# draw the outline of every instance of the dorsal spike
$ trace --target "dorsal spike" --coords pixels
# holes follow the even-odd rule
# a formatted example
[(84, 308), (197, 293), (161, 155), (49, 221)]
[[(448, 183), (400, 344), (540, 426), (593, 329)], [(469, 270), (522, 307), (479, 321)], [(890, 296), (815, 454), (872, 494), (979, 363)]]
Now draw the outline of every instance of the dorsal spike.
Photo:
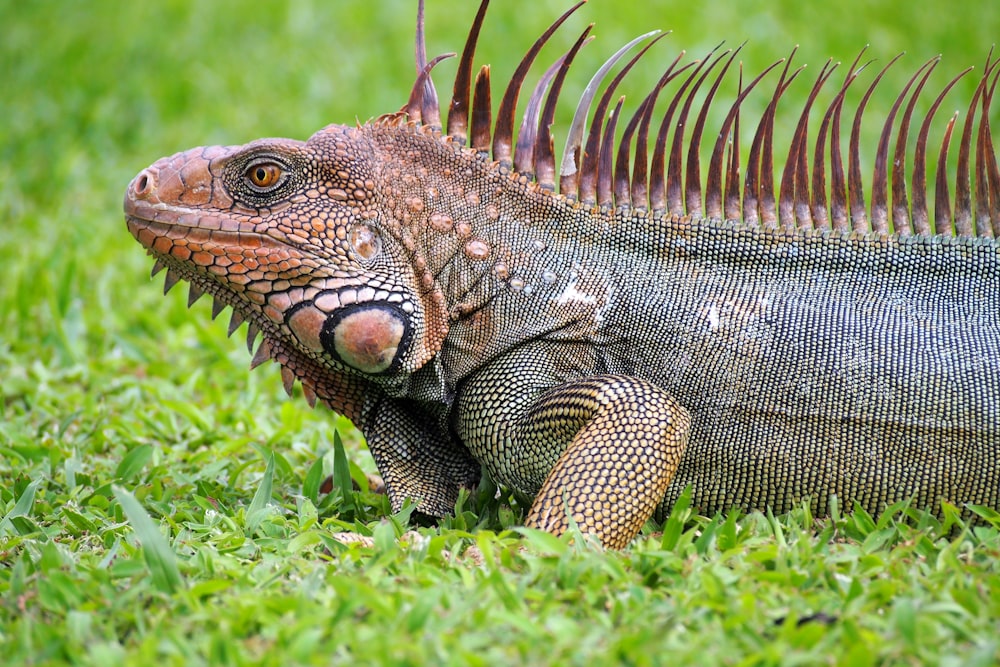
[(601, 98), (595, 110), (591, 128), (587, 140), (585, 149), (581, 157), (581, 165), (579, 177), (579, 190), (578, 195), (581, 202), (591, 204), (595, 203), (602, 132), (605, 124), (604, 119), (614, 93), (618, 86), (632, 68), (652, 46), (664, 36), (655, 30), (655, 37), (646, 45), (625, 65), (608, 86)]
[(847, 232), (851, 230), (847, 191), (847, 177), (843, 165), (841, 145), (841, 118), (847, 87), (852, 84), (862, 70), (868, 67), (874, 61), (869, 61), (858, 68), (857, 64), (868, 48), (867, 44), (857, 56), (848, 74), (840, 96), (835, 99), (830, 142), (831, 162), (831, 216), (833, 229), (842, 232)]
[(419, 97), (421, 106), (421, 117), (423, 123), (434, 128), (440, 128), (440, 118), (438, 96), (427, 66), (424, 11), (424, 0), (418, 0), (418, 9), (415, 45), (415, 58), (418, 77), (426, 70), (429, 74), (424, 78), (422, 93)]
[(535, 158), (534, 169), (539, 186), (551, 191), (555, 189), (555, 160), (551, 129), (555, 114), (556, 105), (565, 79), (569, 69), (578, 51), (593, 39), (589, 34), (595, 24), (590, 24), (567, 54), (554, 81), (539, 122), (537, 144), (534, 152)]
[(491, 142), (492, 116), (492, 108), (490, 78), (490, 66), (484, 64), (477, 75), (473, 99), (471, 131), (471, 147), (481, 155), (488, 155)]
[(760, 156), (763, 140), (763, 134), (766, 130), (768, 117), (774, 114), (778, 100), (787, 86), (786, 79), (790, 82), (794, 78), (795, 74), (789, 80), (788, 75), (790, 66), (798, 47), (797, 45), (785, 60), (783, 68), (773, 94), (758, 125), (751, 143), (743, 189), (742, 210), (743, 219), (748, 225), (755, 226), (760, 224), (759, 207), (759, 197), (761, 162)]
[[(815, 144), (812, 178), (811, 209), (814, 227), (822, 229), (830, 229), (830, 212), (828, 208), (827, 197), (826, 160), (824, 156), (827, 135), (829, 131), (831, 120), (835, 120), (839, 124), (839, 114), (847, 90), (860, 71), (856, 69), (864, 50), (862, 50), (849, 67), (845, 80), (835, 97), (825, 112)], [(843, 170), (839, 144), (839, 128), (837, 128), (837, 144), (831, 144), (830, 152), (831, 170), (831, 190), (839, 190), (843, 194)], [(841, 228), (846, 228), (846, 216), (841, 213), (846, 209), (842, 206), (839, 214), (834, 216), (842, 224)]]
[(636, 151), (633, 167), (631, 187), (631, 199), (634, 206), (646, 208), (648, 200), (648, 147), (649, 129), (655, 104), (660, 92), (669, 82), (695, 63), (690, 63), (678, 70), (674, 71), (681, 58), (685, 55), (685, 51), (681, 51), (664, 73), (644, 102), (636, 140)]
[(860, 128), (864, 110), (878, 83), (887, 71), (904, 54), (900, 53), (891, 60), (876, 76), (860, 102), (853, 121), (849, 145), (848, 192), (852, 229), (859, 232), (868, 232), (870, 228), (865, 208), (864, 195), (864, 188), (862, 180), (860, 162)]
[[(732, 133), (728, 142), (729, 150), (729, 157), (727, 163), (727, 167), (724, 206), (723, 216), (727, 219), (738, 220), (741, 214), (740, 207), (740, 166), (741, 162), (740, 153), (740, 113), (741, 105), (736, 104)], [(743, 94), (743, 70), (741, 62), (739, 75), (738, 96)]]
[(709, 109), (721, 82), (736, 56), (745, 47), (745, 42), (732, 51), (724, 66), (717, 76), (703, 102), (695, 123), (688, 148), (685, 189), (685, 200), (688, 214), (694, 216), (701, 216), (703, 210), (700, 161), (699, 157), (701, 140)]
[(759, 124), (751, 145), (748, 170), (744, 188), (744, 217), (755, 224), (759, 222), (766, 229), (777, 229), (777, 215), (774, 191), (773, 160), (773, 134), (775, 117), (778, 101), (797, 76), (805, 69), (803, 65), (788, 75), (788, 68), (798, 47), (796, 46), (790, 54), (771, 100)]
[(647, 96), (632, 116), (626, 128), (618, 145), (617, 156), (615, 160), (614, 177), (614, 195), (615, 203), (618, 208), (634, 205), (631, 193), (631, 179), (629, 170), (630, 154), (633, 137), (649, 102), (649, 97)]
[(651, 31), (630, 41), (604, 62), (585, 87), (577, 106), (567, 137), (566, 147), (561, 161), (559, 190), (561, 194), (573, 198), (578, 196), (579, 171), (581, 164), (581, 152), (583, 137), (586, 130), (586, 119), (595, 96), (604, 77), (623, 56), (636, 45), (660, 31)]
[[(681, 56), (677, 56), (671, 65), (651, 92), (644, 99), (630, 120), (619, 142), (614, 172), (615, 201), (616, 207), (632, 206), (645, 207), (646, 200), (645, 193), (646, 166), (645, 161), (645, 151), (646, 147), (638, 142), (636, 146), (637, 154), (636, 169), (642, 171), (634, 176), (643, 181), (643, 185), (640, 189), (639, 196), (633, 199), (632, 194), (633, 186), (629, 171), (630, 154), (633, 137), (644, 117), (647, 121), (647, 132), (651, 108), (662, 85), (669, 81), (669, 74)], [(640, 169), (638, 159), (641, 152), (643, 161)]]
[(461, 57), (453, 88), (452, 98), (448, 113), (447, 126), (447, 134), (455, 139), (462, 145), (466, 144), (469, 119), (473, 64), (477, 44), (481, 29), (488, 6), (490, 0), (481, 0), (480, 6), (469, 32)]
[[(682, 186), (682, 154), (684, 130), (693, 100), (699, 88), (716, 64), (732, 50), (728, 50), (715, 57), (697, 80), (686, 97), (677, 120), (670, 153), (670, 157), (666, 175), (666, 193), (667, 209), (670, 213), (681, 215), (685, 214)], [(714, 53), (715, 49), (708, 54)]]
[(779, 223), (786, 230), (794, 229), (797, 224), (803, 227), (812, 227), (812, 218), (808, 209), (808, 166), (805, 161), (809, 113), (819, 92), (838, 64), (829, 59), (820, 71), (804, 105), (792, 137), (780, 184), (778, 205)]
[(887, 169), (889, 140), (893, 122), (900, 106), (919, 74), (930, 64), (925, 62), (909, 80), (897, 97), (884, 122), (876, 152), (872, 183), (872, 189), (871, 218), (873, 231), (886, 235), (889, 231), (889, 224), (887, 190), (888, 173)]
[[(927, 69), (911, 95), (903, 114), (897, 135), (893, 158), (893, 163), (891, 175), (892, 181), (892, 224), (894, 233), (900, 235), (908, 235), (912, 233), (904, 170), (906, 155), (906, 146), (909, 132), (909, 128), (916, 102), (929, 76), (940, 61), (940, 55), (924, 64)], [(914, 76), (919, 76), (920, 69)]]
[[(974, 93), (964, 124), (960, 142), (956, 178), (956, 198), (954, 214), (954, 221), (956, 233), (963, 236), (969, 236), (973, 234), (973, 221), (970, 172), (971, 135), (977, 106), (981, 96), (985, 93), (985, 88), (988, 81), (989, 71), (984, 73)], [(981, 233), (977, 225), (976, 232)]]
[(515, 71), (502, 98), (499, 105), (493, 139), (493, 156), (500, 164), (508, 167), (512, 166), (511, 153), (517, 100), (524, 80), (537, 54), (552, 35), (570, 15), (586, 2), (581, 1), (572, 7), (555, 21), (535, 42), (524, 57)]
[(688, 86), (695, 81), (700, 70), (708, 62), (707, 58), (690, 63), (696, 67), (680, 87), (671, 100), (665, 112), (659, 127), (654, 147), (654, 152), (651, 162), (651, 170), (649, 182), (649, 191), (650, 209), (655, 213), (664, 213), (667, 207), (666, 184), (666, 145), (675, 110), (681, 101)]
[[(981, 163), (982, 167), (976, 169), (979, 176), (977, 183), (977, 207), (982, 225), (989, 226), (994, 236), (1000, 236), (1000, 171), (998, 167), (996, 155), (992, 149), (993, 145), (989, 120), (989, 112), (1000, 75), (998, 71), (983, 98), (982, 105), (982, 113), (977, 144), (977, 162)], [(987, 225), (986, 220), (990, 221), (991, 225)]]
[(245, 318), (234, 309), (231, 311), (230, 320), (227, 329), (227, 336), (231, 336), (244, 322)]
[[(964, 76), (974, 68), (969, 67), (951, 80), (938, 95), (926, 115), (919, 130), (915, 150), (913, 171), (911, 177), (911, 187), (913, 200), (911, 213), (913, 226), (913, 230), (916, 234), (927, 235), (934, 233), (942, 233), (942, 224), (950, 230), (950, 211), (946, 212), (942, 218), (935, 217), (933, 230), (928, 219), (927, 200), (926, 161), (926, 152), (929, 129), (933, 118), (947, 93)], [(940, 175), (946, 175), (946, 169), (942, 168)], [(947, 179), (943, 182), (947, 190)], [(947, 201), (947, 192), (944, 197)]]
[(952, 225), (952, 214), (947, 173), (947, 158), (949, 145), (958, 115), (957, 110), (950, 119), (946, 127), (938, 157), (935, 192), (935, 231), (939, 234), (943, 233), (943, 227), (947, 226), (950, 231), (961, 234), (956, 225)]
[[(436, 117), (436, 124), (434, 115), (436, 107), (436, 100), (433, 106), (428, 106), (426, 99), (427, 91), (425, 84), (430, 77), (431, 70), (441, 61), (456, 55), (455, 53), (448, 53), (437, 56), (424, 66), (413, 87), (406, 109), (407, 116), (410, 120), (418, 124), (428, 125), (436, 128), (440, 126), (440, 118)], [(423, 115), (429, 111), (433, 114), (429, 118)]]
[(514, 154), (514, 170), (534, 178), (533, 168), (537, 134), (542, 102), (544, 95), (556, 74), (561, 68), (569, 54), (568, 52), (554, 62), (538, 81), (529, 99), (517, 137)]
[[(709, 163), (706, 190), (707, 194), (706, 203), (706, 213), (708, 217), (721, 218), (723, 214), (721, 203), (722, 183), (723, 157), (725, 146), (729, 142), (730, 130), (738, 116), (740, 107), (745, 99), (761, 80), (776, 67), (784, 62), (783, 59), (775, 62), (758, 75), (744, 88), (742, 82), (742, 67), (740, 74), (740, 91), (736, 99), (731, 106), (721, 127)], [(736, 193), (736, 207), (738, 216), (738, 166), (730, 165), (730, 180), (736, 179), (736, 183), (728, 186), (729, 194)], [(728, 203), (727, 208), (732, 206)], [(689, 163), (689, 174), (691, 168)], [(731, 172), (737, 171), (735, 175)]]
[(598, 163), (597, 198), (598, 205), (603, 208), (610, 208), (613, 204), (613, 170), (614, 140), (617, 123), (625, 99), (622, 95), (608, 119), (601, 143)]

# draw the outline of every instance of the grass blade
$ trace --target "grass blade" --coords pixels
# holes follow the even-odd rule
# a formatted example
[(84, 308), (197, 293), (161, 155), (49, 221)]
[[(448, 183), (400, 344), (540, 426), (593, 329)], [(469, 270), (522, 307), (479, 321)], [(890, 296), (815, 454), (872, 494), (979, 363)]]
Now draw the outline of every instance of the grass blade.
[(163, 593), (171, 594), (183, 587), (183, 580), (177, 565), (175, 554), (155, 523), (131, 492), (114, 485), (112, 491), (116, 500), (119, 503), (141, 544), (143, 557), (152, 577), (154, 586)]
[(249, 532), (254, 532), (268, 512), (272, 497), (275, 462), (274, 454), (269, 454), (264, 474), (247, 510), (246, 517), (246, 526)]

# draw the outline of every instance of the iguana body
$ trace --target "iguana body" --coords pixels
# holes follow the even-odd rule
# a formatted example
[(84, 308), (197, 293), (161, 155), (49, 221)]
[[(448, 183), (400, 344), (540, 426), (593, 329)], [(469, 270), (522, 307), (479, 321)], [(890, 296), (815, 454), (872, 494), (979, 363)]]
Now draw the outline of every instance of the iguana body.
[[(485, 8), (483, 3), (460, 67), (446, 133), (439, 132), (436, 100), (424, 62), (407, 109), (361, 127), (325, 127), (307, 142), (264, 140), (240, 147), (195, 149), (161, 160), (136, 177), (125, 196), (129, 230), (168, 269), (167, 288), (183, 277), (192, 283), (192, 301), (205, 292), (234, 310), (233, 328), (250, 319), (250, 342), (264, 333), (253, 364), (272, 358), (280, 363), (288, 390), (298, 378), (306, 395), (346, 415), (364, 432), (395, 507), (413, 497), (422, 512), (437, 516), (452, 511), (459, 489), (476, 484), (482, 465), (494, 479), (534, 501), (527, 523), (560, 533), (570, 516), (609, 545), (625, 545), (657, 507), (668, 508), (689, 484), (695, 506), (707, 513), (734, 507), (787, 510), (809, 497), (816, 512), (825, 513), (831, 494), (875, 512), (900, 499), (933, 508), (942, 500), (1000, 507), (1000, 253), (987, 224), (1000, 221), (1000, 182), (987, 119), (997, 71), (988, 64), (972, 109), (983, 107), (978, 133), (962, 132), (954, 236), (932, 236), (924, 213), (922, 176), (914, 181), (912, 208), (893, 177), (892, 221), (897, 232), (913, 223), (918, 233), (886, 234), (889, 206), (884, 194), (887, 147), (878, 148), (871, 231), (854, 169), (858, 140), (852, 139), (848, 179), (838, 174), (839, 148), (828, 179), (806, 169), (805, 126), (799, 125), (776, 204), (771, 193), (769, 145), (775, 101), (790, 80), (785, 69), (751, 150), (741, 208), (738, 157), (722, 159), (738, 102), (721, 130), (703, 188), (696, 158), (682, 181), (680, 153), (689, 97), (716, 63), (684, 75), (656, 141), (647, 142), (655, 98), (641, 104), (618, 149), (612, 126), (602, 134), (611, 91), (602, 97), (586, 147), (571, 138), (557, 193), (549, 134), (552, 104), (585, 33), (533, 93), (513, 157), (510, 150), (519, 75), (501, 100), (490, 148), (488, 70), (481, 72), (470, 104), (471, 58)], [(952, 213), (938, 189), (937, 232), (951, 234)], [(842, 92), (826, 114), (820, 135), (838, 131)], [(974, 199), (966, 184), (970, 159), (977, 175)], [(682, 73), (672, 65), (662, 84)], [(632, 169), (628, 146), (638, 136)]]

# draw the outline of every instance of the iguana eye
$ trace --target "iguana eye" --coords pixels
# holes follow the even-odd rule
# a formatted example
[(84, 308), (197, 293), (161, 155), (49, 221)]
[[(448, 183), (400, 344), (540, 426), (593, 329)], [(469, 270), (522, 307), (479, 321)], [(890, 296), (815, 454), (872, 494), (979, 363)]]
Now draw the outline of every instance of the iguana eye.
[(267, 160), (252, 163), (247, 167), (244, 173), (244, 177), (248, 185), (258, 192), (268, 192), (280, 186), (285, 180), (286, 172), (283, 166), (271, 161)]

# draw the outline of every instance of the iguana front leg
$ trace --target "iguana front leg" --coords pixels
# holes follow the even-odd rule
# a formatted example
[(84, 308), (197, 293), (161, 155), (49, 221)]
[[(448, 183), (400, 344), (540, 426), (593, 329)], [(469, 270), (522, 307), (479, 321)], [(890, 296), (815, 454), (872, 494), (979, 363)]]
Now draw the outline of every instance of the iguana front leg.
[(461, 489), (475, 489), (479, 481), (482, 466), (473, 459), (468, 450), (441, 429), (438, 421), (416, 402), (381, 396), (368, 406), (366, 417), (360, 425), (379, 472), (385, 482), (392, 509), (398, 512), (406, 498), (415, 500), (417, 512), (433, 517), (443, 517), (453, 512)]
[[(503, 360), (482, 372), (462, 389), (457, 427), (472, 453), (482, 460), (497, 481), (535, 498), (525, 524), (560, 535), (568, 528), (570, 516), (583, 532), (597, 535), (606, 547), (623, 548), (651, 517), (676, 472), (691, 428), (688, 412), (663, 390), (639, 378), (616, 375), (597, 375), (557, 384), (558, 369), (546, 368), (545, 361), (530, 353)], [(521, 372), (503, 373), (521, 362)]]

